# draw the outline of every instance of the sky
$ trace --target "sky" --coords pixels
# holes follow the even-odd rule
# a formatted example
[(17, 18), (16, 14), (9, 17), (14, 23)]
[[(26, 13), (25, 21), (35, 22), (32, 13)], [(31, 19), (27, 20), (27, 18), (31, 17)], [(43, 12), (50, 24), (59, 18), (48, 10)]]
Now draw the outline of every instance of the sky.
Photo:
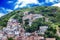
[(60, 7), (60, 0), (0, 0), (0, 17), (14, 10), (16, 10), (24, 7), (28, 7), (39, 6), (56, 6)]

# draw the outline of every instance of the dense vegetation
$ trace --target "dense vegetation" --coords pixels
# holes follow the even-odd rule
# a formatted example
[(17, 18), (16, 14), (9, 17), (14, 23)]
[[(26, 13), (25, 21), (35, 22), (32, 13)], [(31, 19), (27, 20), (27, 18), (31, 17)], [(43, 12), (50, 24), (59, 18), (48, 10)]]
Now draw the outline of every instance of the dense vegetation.
[(13, 40), (13, 38), (8, 38), (8, 40)]
[(32, 26), (26, 25), (28, 24), (28, 20), (25, 20), (26, 22), (24, 26), (25, 30), (28, 32), (33, 32), (39, 29), (39, 26), (46, 25), (48, 25), (49, 28), (48, 29), (45, 33), (45, 37), (56, 37), (57, 39), (58, 40), (60, 39), (56, 34), (56, 26), (57, 28), (60, 24), (60, 8), (59, 7), (49, 6), (50, 7), (44, 6), (39, 7), (41, 6), (36, 6), (38, 7), (26, 8), (21, 8), (20, 10), (16, 10), (12, 12), (11, 12), (8, 14), (0, 18), (0, 27), (3, 28), (1, 27), (6, 27), (8, 19), (12, 17), (19, 20), (20, 23), (22, 23), (22, 18), (24, 15), (22, 14), (26, 11), (33, 12), (31, 13), (37, 14), (41, 14), (46, 17), (49, 18), (49, 22), (45, 22), (44, 20), (41, 20), (45, 18), (40, 18), (35, 20), (34, 22), (33, 20)]

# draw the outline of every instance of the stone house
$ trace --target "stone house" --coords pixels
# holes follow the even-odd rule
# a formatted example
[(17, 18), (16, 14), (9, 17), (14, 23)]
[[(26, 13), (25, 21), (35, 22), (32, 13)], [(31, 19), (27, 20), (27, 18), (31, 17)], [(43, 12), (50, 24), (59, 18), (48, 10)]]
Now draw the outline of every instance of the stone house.
[(57, 40), (54, 38), (45, 38), (45, 40)]
[(44, 34), (48, 27), (49, 26), (40, 26), (39, 31), (40, 34)]

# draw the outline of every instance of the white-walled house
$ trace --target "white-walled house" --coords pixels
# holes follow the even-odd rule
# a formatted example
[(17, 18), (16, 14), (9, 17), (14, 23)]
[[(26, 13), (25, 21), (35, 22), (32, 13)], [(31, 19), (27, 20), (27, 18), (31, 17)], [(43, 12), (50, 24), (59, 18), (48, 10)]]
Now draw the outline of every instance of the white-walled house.
[(43, 34), (47, 31), (48, 27), (49, 26), (40, 26), (39, 31), (40, 34)]

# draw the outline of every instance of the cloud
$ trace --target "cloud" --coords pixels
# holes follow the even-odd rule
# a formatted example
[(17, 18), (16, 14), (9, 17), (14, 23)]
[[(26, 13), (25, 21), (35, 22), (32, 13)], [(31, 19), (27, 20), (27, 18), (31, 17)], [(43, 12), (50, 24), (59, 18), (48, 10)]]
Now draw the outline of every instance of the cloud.
[[(2, 0), (2, 1), (0, 1), (0, 13), (4, 13), (6, 14), (14, 10), (18, 10), (19, 8), (23, 8), (23, 7), (33, 7), (33, 6), (51, 6), (52, 5), (54, 6), (56, 5), (56, 6), (59, 6), (60, 5), (60, 3), (58, 3), (58, 2), (60, 2), (59, 0)], [(57, 2), (58, 4), (56, 4)], [(54, 4), (54, 5), (53, 4)], [(58, 5), (59, 4), (59, 5)]]
[(36, 4), (41, 6), (42, 4), (43, 6), (47, 4), (46, 3), (50, 5), (50, 2), (52, 4), (56, 4), (54, 3), (59, 2), (59, 0), (17, 0), (17, 3), (16, 1), (14, 9), (26, 7), (28, 4), (35, 4), (36, 6)]
[(54, 0), (46, 0), (45, 2), (47, 3), (52, 2), (54, 2)]
[(5, 9), (5, 8), (3, 9), (7, 12), (10, 12), (14, 10), (9, 9)]
[(4, 7), (0, 7), (0, 17), (3, 16), (8, 13), (14, 10), (3, 8)]
[[(16, 5), (14, 9), (18, 8), (21, 7), (19, 8), (26, 6), (28, 4), (41, 4), (37, 1), (39, 0), (18, 0), (16, 3)], [(21, 6), (20, 4), (21, 2)]]
[(2, 7), (0, 7), (0, 13), (2, 13), (6, 14), (12, 11), (13, 11), (13, 10)]
[(13, 1), (9, 1), (6, 3), (13, 3)]
[(60, 3), (58, 3), (51, 6), (56, 6), (60, 7)]
[(0, 17), (4, 16), (6, 14), (0, 13)]

